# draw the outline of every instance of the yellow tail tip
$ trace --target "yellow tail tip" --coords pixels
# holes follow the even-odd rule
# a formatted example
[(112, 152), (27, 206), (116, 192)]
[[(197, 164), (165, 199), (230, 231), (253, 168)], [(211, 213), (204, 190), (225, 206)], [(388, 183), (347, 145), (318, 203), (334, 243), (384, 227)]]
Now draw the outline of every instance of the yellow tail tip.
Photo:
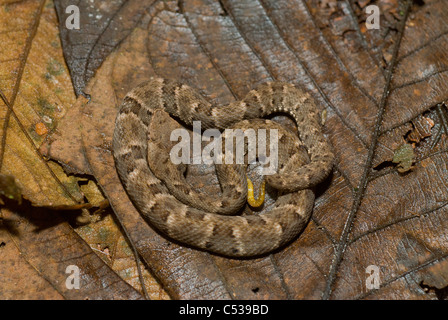
[(259, 194), (258, 198), (256, 199), (255, 200), (254, 191), (254, 187), (252, 181), (248, 178), (247, 177), (248, 191), (247, 200), (250, 206), (255, 208), (259, 207), (264, 203), (265, 195), (265, 181), (263, 180)]

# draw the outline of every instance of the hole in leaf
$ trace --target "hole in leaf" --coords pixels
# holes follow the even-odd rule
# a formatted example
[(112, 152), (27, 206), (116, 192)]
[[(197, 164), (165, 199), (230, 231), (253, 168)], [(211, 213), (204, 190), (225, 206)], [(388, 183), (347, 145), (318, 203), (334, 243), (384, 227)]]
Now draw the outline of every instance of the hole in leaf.
[(426, 293), (434, 292), (434, 293), (439, 300), (447, 300), (448, 296), (448, 286), (440, 289), (436, 288), (437, 287), (430, 286), (426, 284), (421, 281), (419, 285), (425, 292)]

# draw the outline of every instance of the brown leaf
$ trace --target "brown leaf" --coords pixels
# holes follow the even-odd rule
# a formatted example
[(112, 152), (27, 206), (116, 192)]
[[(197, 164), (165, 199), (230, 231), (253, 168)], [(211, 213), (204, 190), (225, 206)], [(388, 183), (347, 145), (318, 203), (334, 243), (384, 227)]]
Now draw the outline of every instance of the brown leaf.
[[(34, 209), (21, 207), (19, 212), (2, 209), (1, 214), (0, 238), (2, 257), (2, 266), (0, 280), (2, 299), (56, 299), (141, 299), (141, 295), (129, 285), (118, 277), (90, 248), (73, 230), (67, 222), (55, 213), (48, 213), (41, 209)], [(79, 268), (80, 281), (79, 289), (69, 287), (65, 284), (71, 272), (67, 272), (67, 268), (73, 266)]]
[[(175, 298), (339, 298), (435, 298), (435, 293), (420, 286), (432, 266), (445, 261), (447, 244), (445, 240), (446, 189), (439, 176), (445, 176), (445, 134), (435, 148), (429, 148), (435, 135), (427, 133), (415, 150), (415, 167), (404, 176), (379, 164), (392, 160), (393, 155), (422, 113), (428, 111), (434, 121), (440, 121), (431, 108), (447, 98), (445, 52), (447, 45), (443, 20), (448, 7), (441, 1), (427, 1), (421, 6), (391, 1), (382, 7), (381, 30), (364, 29), (365, 14), (355, 2), (347, 1), (321, 7), (310, 1), (227, 1), (215, 2), (197, 0), (157, 5), (105, 61), (86, 89), (93, 100), (83, 108), (83, 141), (87, 158), (95, 175), (144, 258), (169, 294)], [(292, 82), (308, 89), (328, 112), (325, 127), (338, 159), (333, 176), (320, 189), (312, 220), (297, 241), (275, 254), (252, 260), (226, 259), (170, 243), (147, 226), (129, 201), (113, 169), (110, 145), (116, 108), (128, 90), (150, 76), (174, 78), (199, 89), (215, 103), (226, 103), (240, 98), (259, 83), (273, 79)], [(367, 269), (372, 264), (379, 269), (379, 289), (366, 288)], [(446, 285), (440, 276), (436, 288)]]
[[(2, 173), (13, 176), (24, 197), (37, 206), (54, 206), (69, 207), (81, 201), (82, 195), (77, 187), (75, 179), (49, 165), (39, 153), (37, 149), (51, 131), (55, 129), (59, 120), (65, 115), (67, 109), (75, 101), (69, 75), (64, 63), (59, 40), (55, 14), (51, 7), (44, 7), (45, 1), (29, 1), (25, 2), (6, 2), (0, 6), (1, 18), (0, 40), (3, 44), (0, 50), (0, 94), (2, 137), (2, 146), (0, 150), (0, 164)], [(10, 44), (11, 38), (16, 40)]]
[[(107, 215), (102, 219), (96, 222), (76, 229), (76, 231), (90, 246), (109, 267), (116, 272), (119, 276), (141, 292), (141, 286), (134, 255), (126, 240), (111, 215)], [(168, 299), (167, 295), (153, 277), (149, 274), (147, 270), (143, 270), (143, 274), (144, 282), (151, 299)]]
[[(61, 126), (61, 137), (74, 139), (78, 153), (71, 155), (65, 150), (53, 154), (78, 169), (95, 175), (117, 216), (129, 233), (143, 259), (171, 298), (250, 299), (444, 299), (443, 290), (448, 286), (443, 268), (447, 259), (446, 223), (447, 219), (446, 164), (448, 124), (442, 102), (448, 98), (447, 81), (447, 24), (448, 5), (444, 1), (428, 0), (422, 5), (409, 0), (400, 2), (396, 0), (380, 2), (381, 26), (379, 30), (365, 29), (367, 1), (245, 0), (203, 0), (154, 2), (147, 0), (141, 5), (148, 9), (137, 22), (122, 14), (123, 22), (115, 21), (113, 15), (108, 17), (110, 23), (128, 23), (129, 28), (114, 35), (110, 27), (101, 28), (112, 37), (96, 37), (98, 45), (89, 39), (84, 49), (88, 52), (99, 52), (102, 47), (110, 45), (105, 54), (92, 55), (91, 64), (80, 73), (84, 83), (90, 78), (88, 85), (78, 84), (92, 99), (87, 103), (79, 102), (70, 119), (82, 124), (80, 133), (66, 133)], [(129, 200), (116, 174), (111, 153), (111, 140), (116, 112), (122, 98), (134, 85), (153, 76), (159, 76), (179, 80), (197, 88), (214, 103), (226, 103), (242, 98), (250, 89), (267, 80), (288, 81), (305, 88), (314, 95), (322, 110), (327, 110), (325, 129), (337, 156), (333, 176), (320, 186), (312, 219), (298, 239), (288, 246), (269, 256), (249, 260), (228, 259), (181, 246), (166, 239), (147, 225)], [(391, 167), (394, 153), (407, 139), (415, 144), (412, 170), (402, 173)], [(81, 38), (72, 37), (70, 46), (65, 46), (65, 56), (88, 57), (85, 53), (78, 55), (73, 48), (80, 44)], [(368, 287), (370, 265), (378, 270), (378, 287)], [(205, 190), (210, 172), (197, 170)], [(420, 126), (422, 117), (431, 119), (435, 126)], [(120, 13), (115, 2), (101, 8)], [(142, 1), (130, 1), (125, 4), (130, 8)], [(418, 132), (417, 138), (408, 135), (415, 128)]]
[[(0, 164), (2, 181), (1, 194), (7, 198), (17, 200), (20, 207), (12, 201), (1, 202), (10, 209), (3, 209), (0, 219), (1, 242), (0, 249), (5, 253), (2, 257), (1, 298), (15, 298), (38, 299), (49, 298), (95, 299), (104, 298), (141, 299), (141, 295), (104, 264), (73, 230), (67, 221), (73, 221), (73, 214), (55, 209), (68, 209), (75, 210), (92, 207), (82, 202), (84, 197), (79, 186), (85, 179), (66, 174), (58, 164), (44, 158), (37, 150), (50, 134), (56, 132), (59, 124), (75, 101), (75, 97), (60, 45), (56, 15), (51, 1), (7, 1), (0, 4), (0, 40), (5, 44), (0, 47), (0, 103), (2, 107), (2, 142), (0, 152)], [(82, 278), (80, 290), (70, 290), (65, 286), (66, 268), (69, 264), (79, 266)], [(54, 209), (51, 213), (43, 209), (30, 208), (30, 204)], [(20, 203), (22, 194), (26, 201)], [(74, 132), (80, 133), (76, 125)]]
[[(92, 77), (96, 69), (100, 66), (104, 59), (125, 38), (142, 18), (146, 10), (155, 1), (135, 1), (115, 0), (107, 1), (107, 3), (99, 1), (81, 1), (76, 4), (82, 13), (79, 24), (83, 26), (79, 30), (66, 28), (66, 19), (68, 19), (71, 13), (66, 13), (66, 9), (69, 5), (73, 5), (72, 1), (68, 0), (55, 1), (55, 6), (59, 19), (62, 44), (64, 48), (65, 59), (70, 69), (74, 88), (77, 95), (82, 94), (85, 86)], [(83, 43), (80, 49), (79, 43)]]

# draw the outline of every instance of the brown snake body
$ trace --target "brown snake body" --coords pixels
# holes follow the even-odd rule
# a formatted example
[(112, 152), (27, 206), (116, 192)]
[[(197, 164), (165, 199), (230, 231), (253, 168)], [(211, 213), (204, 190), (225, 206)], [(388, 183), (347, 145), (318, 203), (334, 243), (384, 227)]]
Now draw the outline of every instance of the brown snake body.
[[(334, 155), (320, 128), (317, 108), (311, 96), (290, 84), (277, 82), (266, 83), (249, 92), (244, 99), (224, 106), (213, 106), (193, 89), (183, 84), (158, 78), (144, 83), (131, 90), (124, 99), (117, 115), (113, 140), (113, 152), (117, 170), (121, 180), (133, 203), (143, 216), (148, 219), (151, 225), (169, 237), (187, 245), (228, 256), (252, 256), (264, 254), (276, 249), (293, 239), (301, 232), (310, 217), (314, 201), (314, 192), (309, 189), (326, 178), (332, 169)], [(285, 193), (278, 197), (270, 211), (262, 214), (245, 216), (229, 215), (242, 206), (246, 198), (247, 186), (242, 170), (228, 165), (218, 176), (226, 181), (220, 181), (223, 190), (221, 197), (208, 199), (203, 195), (197, 194), (183, 181), (182, 174), (169, 164), (169, 160), (154, 140), (155, 133), (150, 130), (152, 116), (156, 110), (163, 110), (191, 127), (193, 121), (201, 121), (203, 129), (211, 128), (224, 129), (233, 126), (251, 126), (249, 119), (261, 118), (277, 112), (288, 114), (295, 120), (303, 147), (300, 142), (294, 146), (294, 154), (283, 158), (280, 173), (264, 177), (267, 183)], [(279, 131), (288, 145), (294, 144), (285, 131)], [(266, 126), (280, 127), (270, 122), (259, 120)], [(174, 189), (178, 198), (171, 194)], [(197, 201), (199, 208), (192, 207)]]

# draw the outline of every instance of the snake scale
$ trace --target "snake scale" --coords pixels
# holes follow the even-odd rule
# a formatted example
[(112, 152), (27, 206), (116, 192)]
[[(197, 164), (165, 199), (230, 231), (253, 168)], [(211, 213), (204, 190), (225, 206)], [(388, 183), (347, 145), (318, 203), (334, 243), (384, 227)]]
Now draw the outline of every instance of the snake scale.
[[(309, 94), (291, 84), (279, 82), (264, 83), (247, 94), (244, 99), (221, 106), (214, 106), (193, 88), (175, 81), (158, 78), (140, 84), (128, 93), (123, 100), (116, 119), (113, 140), (113, 153), (118, 174), (133, 204), (152, 226), (170, 238), (187, 245), (226, 256), (239, 257), (257, 256), (271, 252), (292, 240), (300, 233), (310, 218), (314, 201), (313, 187), (327, 177), (333, 168), (334, 156), (331, 147), (322, 134), (317, 107)], [(183, 179), (182, 171), (169, 164), (168, 152), (163, 152), (163, 145), (156, 141), (161, 134), (151, 130), (153, 115), (161, 110), (165, 111), (190, 127), (194, 121), (201, 121), (202, 129), (215, 128), (222, 130), (236, 125), (242, 128), (252, 125), (251, 119), (263, 118), (275, 113), (285, 113), (295, 119), (301, 143), (295, 146), (295, 156), (290, 154), (281, 166), (283, 171), (290, 167), (289, 171), (265, 176), (266, 183), (282, 191), (269, 212), (251, 215), (234, 215), (244, 205), (247, 195), (247, 183), (241, 170), (245, 170), (245, 166), (236, 169), (230, 165), (225, 165), (221, 174), (217, 171), (223, 195), (209, 198), (195, 192)], [(284, 135), (286, 144), (293, 144), (284, 132), (280, 131), (280, 144)], [(164, 130), (163, 122), (157, 125)], [(192, 205), (199, 203), (199, 208)]]

